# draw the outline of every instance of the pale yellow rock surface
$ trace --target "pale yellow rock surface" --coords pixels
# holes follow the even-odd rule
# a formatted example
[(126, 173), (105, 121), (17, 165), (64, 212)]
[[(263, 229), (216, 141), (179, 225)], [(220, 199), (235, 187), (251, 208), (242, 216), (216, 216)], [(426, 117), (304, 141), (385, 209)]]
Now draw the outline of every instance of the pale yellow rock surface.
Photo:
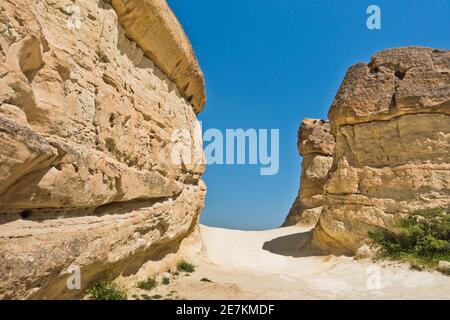
[(330, 131), (330, 125), (328, 121), (316, 119), (305, 119), (300, 126), (298, 133), (298, 148), (299, 152), (302, 157), (302, 169), (299, 193), (284, 223), (284, 226), (291, 226), (297, 224), (303, 224), (313, 226), (318, 222), (322, 208), (324, 195), (324, 186), (329, 177), (329, 172), (333, 162), (333, 157), (335, 145), (334, 139)]
[(419, 210), (450, 206), (450, 51), (416, 47), (407, 47), (382, 51), (373, 56), (369, 64), (361, 63), (350, 68), (336, 96), (329, 113), (331, 128), (336, 140), (336, 151), (330, 177), (325, 187), (324, 205), (319, 222), (314, 234), (314, 243), (325, 250), (353, 254), (368, 238), (368, 232), (378, 230), (394, 230), (398, 219)]
[[(204, 170), (201, 131), (195, 114), (202, 110), (205, 99), (203, 77), (189, 42), (177, 20), (164, 1), (121, 1), (81, 0), (76, 2), (47, 0), (33, 1), (18, 0), (14, 2), (2, 1), (0, 7), (0, 298), (64, 298), (79, 297), (92, 282), (107, 276), (115, 277), (133, 274), (148, 260), (157, 261), (170, 252), (176, 252), (180, 241), (194, 230), (203, 204), (206, 188), (200, 177)], [(73, 266), (79, 267), (81, 272), (81, 290), (69, 290), (65, 285)]]
[(196, 113), (201, 112), (206, 101), (205, 86), (203, 74), (198, 64), (190, 43), (178, 21), (168, 6), (165, 0), (135, 0), (131, 1), (123, 0), (111, 0), (112, 5), (118, 14), (119, 21), (126, 31), (126, 35), (140, 46), (146, 55), (154, 61), (175, 83), (179, 89), (192, 104)]

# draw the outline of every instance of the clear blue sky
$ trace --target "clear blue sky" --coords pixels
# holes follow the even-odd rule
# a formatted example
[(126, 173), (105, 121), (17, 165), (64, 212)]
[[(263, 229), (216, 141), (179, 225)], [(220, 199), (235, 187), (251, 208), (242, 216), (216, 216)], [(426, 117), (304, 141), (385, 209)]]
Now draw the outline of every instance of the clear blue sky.
[[(368, 61), (371, 55), (382, 49), (410, 45), (418, 45), (450, 49), (450, 0), (396, 0), (374, 1), (355, 0), (351, 1), (323, 0), (311, 1), (291, 0), (167, 0), (181, 22), (191, 41), (206, 79), (207, 93), (207, 105), (199, 117), (203, 124), (203, 129), (216, 128), (223, 130), (230, 128), (280, 128), (280, 169), (278, 174), (273, 176), (259, 176), (259, 167), (247, 165), (239, 166), (214, 165), (208, 166), (204, 178), (208, 187), (206, 205), (200, 221), (206, 225), (248, 230), (257, 230), (278, 227), (283, 221), (298, 191), (301, 159), (298, 154), (296, 146), (298, 126), (303, 118), (326, 118), (329, 107), (348, 67), (358, 62)], [(371, 3), (380, 6), (382, 15), (382, 30), (369, 30), (366, 26), (366, 9)]]

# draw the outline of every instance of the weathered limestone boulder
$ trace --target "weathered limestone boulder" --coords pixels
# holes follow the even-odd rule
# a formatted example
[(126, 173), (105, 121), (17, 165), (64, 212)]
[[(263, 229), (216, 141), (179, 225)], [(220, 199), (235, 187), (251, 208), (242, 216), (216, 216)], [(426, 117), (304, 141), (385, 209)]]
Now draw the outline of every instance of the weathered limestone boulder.
[(135, 0), (131, 1), (125, 0), (110, 0), (118, 16), (120, 24), (124, 27), (127, 37), (134, 41), (143, 50), (144, 54), (155, 62), (158, 66), (170, 79), (174, 81), (180, 91), (193, 106), (196, 113), (201, 112), (206, 101), (205, 90), (205, 86), (203, 74), (198, 64), (190, 43), (177, 19), (170, 9), (165, 0)]
[(330, 131), (330, 125), (328, 121), (313, 119), (305, 119), (300, 126), (298, 133), (298, 149), (300, 154), (303, 158), (302, 163), (302, 170), (299, 193), (284, 223), (284, 226), (289, 226), (297, 224), (315, 225), (319, 218), (322, 209), (324, 194), (324, 186), (329, 177), (329, 173), (332, 164), (335, 144), (334, 139)]
[(374, 55), (370, 63), (361, 63), (350, 67), (331, 107), (329, 116), (332, 132), (336, 140), (336, 152), (330, 177), (325, 187), (324, 205), (318, 225), (314, 233), (314, 243), (322, 248), (352, 254), (368, 239), (368, 232), (375, 230), (394, 230), (397, 220), (420, 209), (429, 209), (450, 206), (450, 51), (418, 47), (407, 47), (382, 51)]
[[(62, 1), (47, 0), (35, 1), (0, 1), (0, 298), (64, 298), (79, 297), (92, 282), (107, 277), (125, 276), (136, 272), (147, 260), (158, 260), (168, 252), (176, 251), (178, 243), (195, 229), (204, 200), (206, 189), (200, 177), (204, 170), (201, 131), (195, 114), (202, 110), (205, 100), (204, 79), (189, 42), (177, 20), (163, 0), (109, 1), (96, 0)], [(65, 282), (75, 269), (80, 269), (81, 289), (69, 290)]]

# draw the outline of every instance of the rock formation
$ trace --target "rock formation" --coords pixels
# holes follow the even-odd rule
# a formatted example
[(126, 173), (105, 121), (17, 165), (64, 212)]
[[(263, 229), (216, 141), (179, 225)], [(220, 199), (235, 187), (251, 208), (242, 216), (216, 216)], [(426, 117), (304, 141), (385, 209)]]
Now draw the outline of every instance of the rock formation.
[(350, 67), (331, 107), (329, 114), (331, 130), (336, 140), (335, 156), (329, 180), (326, 184), (324, 204), (319, 222), (314, 232), (314, 244), (324, 249), (332, 248), (334, 252), (353, 253), (367, 240), (369, 230), (395, 230), (395, 224), (398, 219), (419, 210), (450, 206), (450, 51), (416, 47), (406, 47), (381, 51), (373, 56), (370, 63), (361, 63)]
[[(206, 188), (200, 177), (204, 170), (201, 131), (196, 116), (205, 103), (204, 80), (188, 39), (164, 0), (123, 0), (35, 1), (17, 0), (0, 2), (0, 298), (62, 298), (79, 297), (92, 282), (105, 277), (132, 274), (146, 261), (163, 257), (166, 252), (176, 250), (178, 243), (195, 228), (203, 204)], [(81, 290), (70, 290), (65, 286), (69, 274), (78, 268), (81, 272)]]
[(329, 172), (332, 164), (335, 144), (334, 139), (331, 133), (329, 122), (323, 120), (313, 119), (305, 119), (300, 126), (298, 133), (298, 149), (300, 154), (303, 158), (302, 163), (302, 169), (299, 193), (284, 223), (284, 226), (291, 226), (299, 223), (314, 226), (317, 222), (322, 211), (324, 186), (329, 177)]

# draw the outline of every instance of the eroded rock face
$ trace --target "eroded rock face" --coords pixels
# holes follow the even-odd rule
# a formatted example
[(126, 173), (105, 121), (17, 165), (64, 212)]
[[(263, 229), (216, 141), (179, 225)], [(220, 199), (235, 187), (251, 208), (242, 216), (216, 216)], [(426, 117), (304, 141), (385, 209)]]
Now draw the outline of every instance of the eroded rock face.
[[(75, 4), (71, 1), (32, 1), (18, 0), (13, 3), (4, 0), (0, 5), (0, 298), (62, 298), (77, 297), (94, 281), (104, 277), (132, 274), (148, 259), (159, 259), (167, 252), (176, 250), (178, 243), (194, 229), (203, 204), (206, 188), (200, 177), (204, 170), (201, 131), (196, 116), (205, 102), (204, 81), (188, 39), (166, 3), (161, 0), (123, 1), (79, 0)], [(66, 282), (74, 267), (81, 270), (81, 290), (68, 290)]]
[(418, 210), (450, 206), (450, 51), (416, 47), (406, 47), (382, 51), (373, 56), (369, 64), (363, 63), (350, 67), (330, 110), (329, 115), (332, 131), (336, 139), (336, 153), (330, 178), (325, 187), (325, 201), (319, 222), (314, 234), (314, 243), (325, 249), (333, 248), (334, 252), (353, 253), (367, 240), (369, 231), (382, 229), (394, 230), (397, 219)]
[(135, 0), (131, 1), (125, 0), (109, 0), (117, 13), (120, 24), (124, 27), (127, 37), (134, 41), (143, 51), (145, 55), (153, 60), (165, 74), (174, 81), (180, 91), (193, 106), (196, 113), (201, 112), (206, 101), (204, 77), (196, 59), (190, 43), (178, 21), (168, 6), (165, 0)]
[(284, 226), (289, 226), (297, 224), (315, 225), (319, 218), (322, 209), (324, 194), (324, 186), (329, 177), (329, 173), (332, 164), (335, 145), (334, 139), (330, 131), (330, 125), (328, 121), (316, 119), (305, 119), (300, 126), (298, 133), (298, 147), (300, 155), (303, 157), (302, 164), (302, 170), (299, 193), (284, 223)]

